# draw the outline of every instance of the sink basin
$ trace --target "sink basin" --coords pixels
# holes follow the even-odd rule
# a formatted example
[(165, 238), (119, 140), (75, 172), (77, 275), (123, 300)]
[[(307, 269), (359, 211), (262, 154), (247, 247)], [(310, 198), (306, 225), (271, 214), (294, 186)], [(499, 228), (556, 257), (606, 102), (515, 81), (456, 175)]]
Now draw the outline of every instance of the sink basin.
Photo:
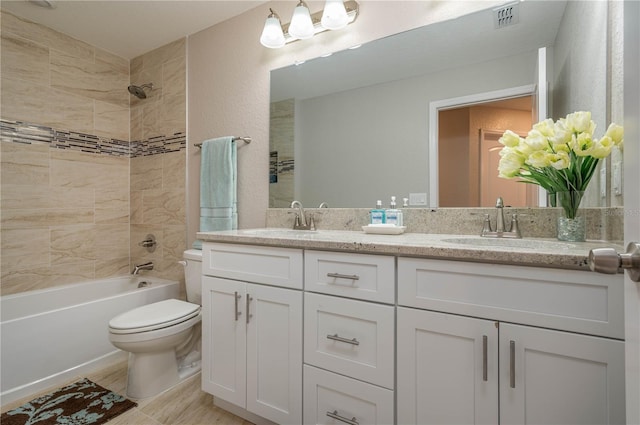
[(495, 247), (518, 248), (522, 248), (534, 250), (538, 249), (551, 250), (564, 250), (576, 248), (575, 244), (553, 241), (529, 239), (492, 238), (472, 237), (462, 237), (458, 238), (454, 238), (442, 239), (443, 242), (481, 247)]

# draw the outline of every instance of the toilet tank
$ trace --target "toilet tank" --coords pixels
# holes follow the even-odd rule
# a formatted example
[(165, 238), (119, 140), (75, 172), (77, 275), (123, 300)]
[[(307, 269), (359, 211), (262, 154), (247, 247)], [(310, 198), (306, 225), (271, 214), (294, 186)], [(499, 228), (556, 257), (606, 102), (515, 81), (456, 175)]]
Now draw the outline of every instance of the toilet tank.
[(185, 280), (187, 301), (197, 304), (201, 304), (201, 296), (202, 288), (201, 290), (202, 270), (202, 250), (190, 249), (183, 252), (183, 257), (186, 264), (184, 268), (185, 274)]

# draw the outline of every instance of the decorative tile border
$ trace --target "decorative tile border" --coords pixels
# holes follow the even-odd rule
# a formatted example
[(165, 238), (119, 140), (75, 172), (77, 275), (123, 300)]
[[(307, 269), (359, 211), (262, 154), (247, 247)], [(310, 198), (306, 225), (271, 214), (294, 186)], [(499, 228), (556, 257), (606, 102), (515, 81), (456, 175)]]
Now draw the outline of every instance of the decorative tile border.
[(66, 149), (102, 155), (133, 157), (146, 156), (186, 150), (186, 134), (182, 132), (169, 136), (158, 136), (146, 140), (130, 142), (71, 131), (54, 129), (50, 127), (25, 122), (0, 119), (0, 141), (27, 144), (49, 144), (52, 149)]

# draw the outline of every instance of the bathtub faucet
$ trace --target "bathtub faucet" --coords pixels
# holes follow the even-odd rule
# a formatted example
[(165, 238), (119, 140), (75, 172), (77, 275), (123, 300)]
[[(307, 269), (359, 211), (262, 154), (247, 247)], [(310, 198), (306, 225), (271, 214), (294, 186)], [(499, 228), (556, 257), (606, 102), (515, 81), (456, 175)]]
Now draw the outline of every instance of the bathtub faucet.
[(134, 275), (136, 275), (138, 274), (140, 270), (153, 270), (154, 266), (153, 262), (147, 262), (147, 263), (136, 265), (134, 265), (134, 267), (131, 273)]

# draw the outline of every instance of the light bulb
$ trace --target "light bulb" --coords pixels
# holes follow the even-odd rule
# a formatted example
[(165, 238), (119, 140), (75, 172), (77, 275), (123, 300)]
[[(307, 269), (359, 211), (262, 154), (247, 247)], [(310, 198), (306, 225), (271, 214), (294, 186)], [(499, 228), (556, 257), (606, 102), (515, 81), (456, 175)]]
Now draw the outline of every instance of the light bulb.
[(277, 14), (270, 9), (271, 12), (266, 21), (263, 30), (260, 40), (261, 44), (266, 47), (271, 48), (279, 48), (285, 46), (285, 39), (281, 24)]
[(343, 0), (327, 0), (324, 9), (321, 24), (324, 28), (331, 30), (335, 30), (343, 28), (347, 26), (349, 19), (344, 4)]
[(307, 39), (312, 37), (315, 33), (309, 10), (306, 4), (301, 0), (295, 8), (288, 31), (290, 35), (298, 39)]

